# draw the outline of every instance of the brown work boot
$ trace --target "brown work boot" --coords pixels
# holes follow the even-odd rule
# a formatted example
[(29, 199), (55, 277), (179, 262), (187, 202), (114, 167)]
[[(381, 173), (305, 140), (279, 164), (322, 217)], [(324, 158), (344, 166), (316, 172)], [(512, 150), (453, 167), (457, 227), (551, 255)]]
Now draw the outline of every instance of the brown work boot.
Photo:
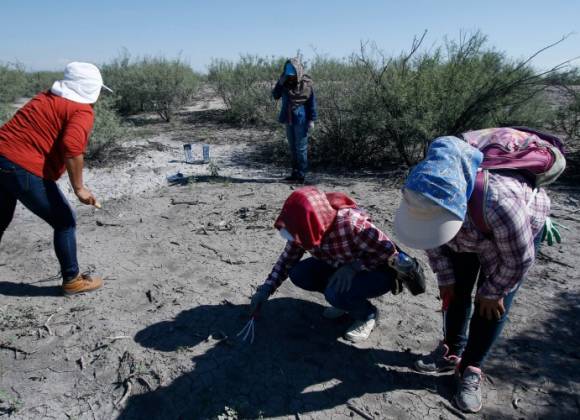
[(100, 277), (93, 277), (87, 274), (79, 274), (76, 278), (68, 282), (64, 282), (62, 286), (63, 291), (64, 295), (70, 296), (82, 293), (90, 292), (98, 289), (102, 287), (103, 283), (103, 279)]

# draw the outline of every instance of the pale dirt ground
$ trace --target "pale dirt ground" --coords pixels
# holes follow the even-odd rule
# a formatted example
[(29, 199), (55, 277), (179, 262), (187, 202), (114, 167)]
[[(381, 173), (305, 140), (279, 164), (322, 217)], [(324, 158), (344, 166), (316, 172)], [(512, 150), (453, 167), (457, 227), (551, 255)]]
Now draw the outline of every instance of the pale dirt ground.
[[(337, 419), (354, 417), (410, 419), (452, 419), (460, 416), (450, 408), (454, 384), (451, 375), (434, 376), (415, 373), (410, 367), (418, 354), (427, 352), (439, 341), (441, 325), (434, 278), (425, 296), (387, 295), (375, 301), (382, 313), (381, 323), (365, 344), (351, 345), (340, 338), (349, 320), (331, 322), (320, 318), (325, 303), (320, 296), (303, 292), (287, 281), (265, 307), (256, 327), (256, 340), (251, 346), (235, 337), (246, 321), (247, 303), (255, 287), (264, 280), (284, 245), (271, 225), (292, 187), (278, 181), (285, 171), (256, 161), (255, 146), (274, 133), (230, 127), (211, 120), (213, 103), (203, 103), (185, 110), (178, 125), (144, 125), (150, 132), (118, 149), (114, 165), (86, 170), (86, 182), (102, 200), (106, 212), (77, 205), (79, 257), (83, 269), (94, 269), (106, 278), (105, 287), (97, 293), (70, 298), (60, 296), (57, 263), (52, 250), (50, 228), (20, 207), (0, 247), (0, 417), (19, 419), (163, 419), (237, 418)], [(553, 212), (571, 231), (563, 231), (565, 243), (545, 249), (515, 301), (510, 321), (486, 368), (485, 408), (477, 418), (577, 418), (580, 411), (580, 340), (577, 333), (580, 315), (580, 289), (578, 267), (580, 256), (580, 188), (571, 185), (552, 188)], [(321, 188), (349, 193), (372, 214), (377, 225), (391, 233), (391, 219), (399, 198), (399, 179), (391, 173), (351, 177), (317, 173), (311, 180)], [(222, 177), (208, 177), (208, 166), (182, 164), (182, 142), (209, 143)], [(194, 176), (187, 185), (169, 187), (165, 177), (178, 171)]]

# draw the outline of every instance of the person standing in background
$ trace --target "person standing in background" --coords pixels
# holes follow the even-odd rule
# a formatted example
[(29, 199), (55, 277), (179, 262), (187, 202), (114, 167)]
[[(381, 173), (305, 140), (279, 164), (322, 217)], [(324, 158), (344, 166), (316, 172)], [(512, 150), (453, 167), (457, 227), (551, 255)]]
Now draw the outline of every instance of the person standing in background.
[(282, 103), (278, 121), (286, 125), (286, 131), (292, 162), (292, 173), (284, 179), (291, 182), (304, 183), (308, 165), (307, 153), (308, 149), (308, 131), (314, 127), (314, 122), (317, 118), (317, 107), (312, 78), (304, 72), (304, 68), (299, 58), (295, 57), (285, 63), (283, 71), (272, 92), (273, 98), (277, 100), (281, 98)]

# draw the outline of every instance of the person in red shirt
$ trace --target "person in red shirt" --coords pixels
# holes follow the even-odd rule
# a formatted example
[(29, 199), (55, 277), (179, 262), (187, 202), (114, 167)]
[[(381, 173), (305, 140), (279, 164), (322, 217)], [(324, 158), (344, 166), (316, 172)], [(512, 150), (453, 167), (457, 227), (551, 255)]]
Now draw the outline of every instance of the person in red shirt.
[(96, 290), (103, 285), (102, 278), (80, 273), (77, 259), (76, 244), (76, 222), (74, 212), (55, 182), (66, 170), (75, 193), (82, 204), (99, 206), (95, 197), (89, 189), (84, 186), (82, 173), (85, 152), (94, 121), (93, 107), (103, 87), (109, 90), (104, 84), (99, 69), (91, 63), (73, 62), (66, 66), (63, 80), (56, 81), (49, 91), (38, 94), (17, 112), (10, 120), (0, 127), (0, 240), (13, 218), (17, 200), (54, 228), (54, 247), (61, 268), (63, 294), (69, 295)]
[[(251, 313), (255, 313), (288, 276), (295, 285), (306, 290), (322, 293), (331, 306), (324, 311), (323, 316), (327, 318), (336, 318), (347, 313), (355, 320), (345, 333), (345, 339), (354, 342), (365, 340), (374, 328), (377, 317), (377, 308), (367, 300), (391, 292), (395, 294), (401, 292), (401, 285), (407, 286), (413, 294), (423, 293), (424, 289), (424, 277), (418, 262), (405, 254), (379, 229), (371, 222), (368, 214), (349, 197), (341, 193), (324, 193), (313, 187), (303, 187), (293, 192), (287, 199), (274, 225), (287, 242), (285, 248), (264, 284), (260, 286), (251, 301)], [(306, 250), (313, 256), (300, 261)]]

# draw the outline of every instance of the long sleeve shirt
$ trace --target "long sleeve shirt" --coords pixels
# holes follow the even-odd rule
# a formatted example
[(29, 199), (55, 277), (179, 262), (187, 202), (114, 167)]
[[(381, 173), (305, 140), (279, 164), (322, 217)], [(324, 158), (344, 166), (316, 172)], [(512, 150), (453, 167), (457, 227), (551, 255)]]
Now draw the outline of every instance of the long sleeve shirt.
[[(370, 221), (367, 214), (358, 208), (340, 209), (333, 223), (325, 235), (320, 245), (308, 251), (312, 256), (325, 262), (332, 266), (337, 267), (349, 263), (358, 262), (362, 270), (370, 271), (388, 263), (389, 258), (396, 252), (395, 244), (379, 229)], [(294, 242), (289, 240), (265, 282), (276, 290), (288, 276), (290, 269), (296, 265), (306, 251)]]
[(273, 98), (277, 100), (282, 98), (282, 103), (278, 119), (279, 122), (284, 124), (299, 125), (304, 125), (317, 120), (317, 105), (316, 96), (313, 88), (310, 96), (305, 104), (294, 108), (291, 103), (285, 87), (279, 83), (277, 83), (272, 92)]
[(445, 245), (427, 251), (431, 268), (437, 275), (439, 287), (449, 285), (462, 280), (455, 278), (451, 261), (448, 255), (450, 251), (476, 253), (480, 259), (482, 274), (486, 277), (477, 293), (480, 297), (495, 299), (503, 297), (521, 281), (534, 262), (535, 256), (534, 239), (543, 227), (550, 210), (550, 199), (542, 188), (532, 197), (533, 190), (522, 175), (502, 175), (498, 173), (490, 173), (488, 188), (484, 209), (491, 235), (486, 236), (478, 230), (468, 217), (455, 237)]

